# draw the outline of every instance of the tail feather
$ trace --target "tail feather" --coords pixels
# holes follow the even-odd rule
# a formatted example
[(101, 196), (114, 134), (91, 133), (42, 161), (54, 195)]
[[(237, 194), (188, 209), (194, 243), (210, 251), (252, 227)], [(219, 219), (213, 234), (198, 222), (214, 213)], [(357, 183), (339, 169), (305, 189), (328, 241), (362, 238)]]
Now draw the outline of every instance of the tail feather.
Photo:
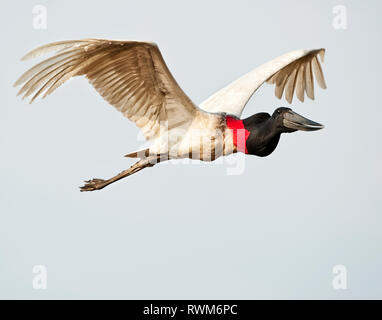
[(124, 155), (124, 157), (135, 158), (144, 158), (149, 156), (149, 149), (142, 149), (144, 150), (137, 151)]

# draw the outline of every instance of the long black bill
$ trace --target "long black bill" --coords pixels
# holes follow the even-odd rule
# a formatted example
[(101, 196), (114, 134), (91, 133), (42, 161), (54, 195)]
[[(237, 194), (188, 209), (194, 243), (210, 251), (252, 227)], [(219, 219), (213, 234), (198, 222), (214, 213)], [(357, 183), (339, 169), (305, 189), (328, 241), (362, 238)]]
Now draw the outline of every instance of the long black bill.
[(285, 127), (297, 130), (310, 131), (320, 130), (321, 129), (325, 127), (321, 124), (308, 119), (290, 110), (290, 111), (286, 112), (284, 115), (283, 123)]

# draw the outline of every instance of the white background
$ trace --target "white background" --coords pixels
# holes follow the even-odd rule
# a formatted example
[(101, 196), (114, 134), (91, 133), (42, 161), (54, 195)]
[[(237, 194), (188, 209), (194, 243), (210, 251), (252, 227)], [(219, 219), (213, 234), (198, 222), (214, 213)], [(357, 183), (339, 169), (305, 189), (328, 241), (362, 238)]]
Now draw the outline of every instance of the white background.
[[(1, 93), (0, 128), (0, 298), (122, 298), (126, 299), (163, 298), (214, 298), (218, 299), (299, 298), (382, 298), (381, 273), (381, 198), (382, 156), (380, 139), (381, 117), (381, 49), (380, 40), (382, 5), (378, 1), (78, 1), (2, 1), (0, 26), (2, 43), (0, 82)], [(295, 111), (327, 126), (324, 130), (283, 135), (276, 151), (267, 158), (246, 157), (244, 175), (228, 176), (224, 164), (160, 164), (96, 192), (80, 194), (78, 187), (88, 178), (108, 178), (131, 165), (133, 160), (121, 157), (141, 145), (136, 127), (107, 104), (83, 78), (72, 79), (46, 99), (30, 105), (16, 96), (17, 90), (11, 86), (20, 74), (39, 60), (24, 62), (19, 60), (29, 49), (53, 41), (86, 38), (135, 39), (157, 42), (170, 69), (178, 82), (195, 103), (199, 103), (223, 86), (262, 63), (291, 50), (325, 47), (327, 51), (324, 67), (328, 90), (316, 89), (316, 100), (291, 104)], [(263, 111), (269, 112), (288, 103), (273, 96), (273, 87), (264, 85), (248, 104), (244, 116)], [(48, 290), (33, 290), (32, 267), (41, 264), (48, 268)], [(32, 9), (38, 3), (48, 8), (48, 30), (34, 30)], [(334, 290), (332, 268), (338, 264), (346, 265), (348, 273), (348, 290)], [(332, 9), (337, 5), (346, 5), (348, 17), (347, 30), (335, 30)]]

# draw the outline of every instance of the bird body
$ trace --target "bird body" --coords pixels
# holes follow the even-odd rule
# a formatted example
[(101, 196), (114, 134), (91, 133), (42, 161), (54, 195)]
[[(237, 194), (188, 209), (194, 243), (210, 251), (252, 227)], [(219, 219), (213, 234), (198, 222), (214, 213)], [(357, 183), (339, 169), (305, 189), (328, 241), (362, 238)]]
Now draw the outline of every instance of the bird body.
[(260, 66), (217, 92), (197, 107), (182, 90), (169, 71), (157, 45), (149, 42), (104, 40), (100, 39), (83, 39), (57, 42), (45, 45), (29, 52), (22, 60), (30, 59), (51, 52), (57, 52), (54, 56), (45, 60), (28, 70), (16, 81), (15, 85), (23, 85), (18, 93), (24, 97), (32, 96), (31, 103), (40, 95), (44, 98), (72, 77), (84, 75), (103, 98), (139, 127), (150, 144), (148, 148), (128, 153), (127, 157), (141, 159), (132, 166), (109, 180), (95, 179), (86, 182), (81, 191), (99, 190), (111, 183), (165, 160), (187, 158), (209, 161), (238, 152), (265, 157), (274, 151), (282, 133), (300, 130), (310, 131), (321, 129), (323, 126), (299, 115), (288, 108), (278, 108), (272, 115), (262, 112), (242, 120), (240, 118), (245, 105), (256, 90), (265, 82), (275, 85), (275, 95), (280, 99), (285, 91), (285, 99), (291, 104), (295, 92), (298, 99), (304, 101), (305, 92), (309, 98), (314, 99), (314, 77), (321, 88), (326, 87), (318, 56), (323, 60), (325, 49), (292, 51)]
[(215, 114), (202, 111), (196, 113), (192, 122), (184, 126), (179, 126), (169, 129), (166, 121), (161, 124), (158, 137), (152, 140), (149, 148), (131, 153), (125, 156), (132, 157), (157, 156), (161, 155), (163, 159), (180, 159), (185, 158), (198, 159), (204, 161), (212, 161), (223, 155), (228, 155), (237, 151), (236, 147), (233, 143), (233, 132), (226, 124), (226, 118), (225, 114)]

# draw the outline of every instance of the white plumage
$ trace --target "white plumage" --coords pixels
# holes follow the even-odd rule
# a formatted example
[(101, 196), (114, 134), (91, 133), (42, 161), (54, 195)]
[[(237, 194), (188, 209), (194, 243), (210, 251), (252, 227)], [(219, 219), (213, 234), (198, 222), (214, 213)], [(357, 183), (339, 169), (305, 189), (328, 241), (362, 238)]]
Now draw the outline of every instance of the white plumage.
[(54, 56), (45, 60), (28, 70), (16, 81), (15, 85), (23, 85), (18, 94), (28, 97), (32, 95), (31, 102), (40, 96), (44, 98), (73, 76), (84, 75), (105, 100), (112, 105), (141, 129), (147, 140), (151, 141), (151, 147), (143, 151), (130, 153), (128, 157), (142, 157), (140, 161), (127, 170), (109, 180), (93, 179), (81, 189), (85, 191), (100, 189), (109, 184), (153, 164), (152, 160), (163, 159), (182, 158), (195, 156), (202, 160), (211, 160), (237, 151), (232, 143), (232, 131), (228, 130), (225, 121), (226, 114), (239, 118), (246, 104), (255, 91), (265, 82), (275, 85), (275, 95), (280, 99), (284, 92), (286, 100), (291, 103), (295, 91), (298, 98), (303, 102), (305, 93), (309, 98), (314, 99), (313, 74), (321, 88), (326, 87), (318, 56), (323, 60), (325, 49), (292, 51), (264, 64), (238, 79), (214, 94), (202, 103), (199, 108), (192, 103), (173, 78), (156, 44), (147, 42), (131, 41), (119, 41), (95, 39), (85, 39), (56, 42), (39, 47), (25, 55), (22, 60), (31, 59), (50, 52), (57, 52)]
[(272, 84), (276, 84), (275, 89), (275, 94), (280, 100), (284, 91), (286, 99), (290, 104), (293, 98), (293, 94), (296, 88), (298, 100), (304, 102), (304, 92), (306, 92), (309, 98), (314, 99), (314, 95), (313, 72), (320, 87), (325, 89), (326, 87), (321, 67), (316, 55), (319, 55), (322, 62), (324, 59), (325, 49), (318, 49), (314, 50), (299, 50), (290, 52), (261, 65), (228, 85), (211, 96), (206, 100), (200, 104), (201, 108), (210, 112), (225, 112), (240, 117), (243, 110), (248, 101), (260, 86), (265, 82)]

